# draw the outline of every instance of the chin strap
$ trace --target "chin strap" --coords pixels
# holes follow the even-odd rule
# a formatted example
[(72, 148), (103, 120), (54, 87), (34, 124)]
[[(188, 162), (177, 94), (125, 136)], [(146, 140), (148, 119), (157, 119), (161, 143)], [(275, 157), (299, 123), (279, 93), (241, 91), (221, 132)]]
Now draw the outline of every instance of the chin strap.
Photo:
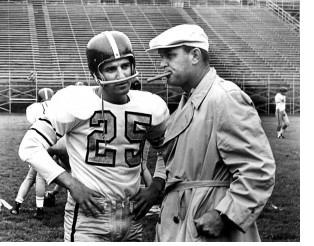
[(98, 79), (94, 73), (93, 75), (94, 79), (96, 82), (97, 83), (102, 86), (104, 85), (111, 84), (119, 83), (127, 81), (133, 79), (139, 75), (139, 74), (136, 70), (134, 75), (133, 75), (122, 79), (109, 81), (101, 80), (99, 78)]

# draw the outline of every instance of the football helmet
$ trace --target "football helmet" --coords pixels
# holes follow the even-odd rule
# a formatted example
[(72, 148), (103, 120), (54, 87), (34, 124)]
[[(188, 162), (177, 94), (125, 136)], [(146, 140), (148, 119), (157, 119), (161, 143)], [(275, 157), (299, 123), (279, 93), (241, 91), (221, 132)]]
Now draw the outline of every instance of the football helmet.
[(75, 83), (75, 86), (84, 86), (85, 85), (84, 82), (81, 82), (79, 81)]
[(53, 90), (49, 88), (43, 88), (39, 90), (38, 93), (37, 98), (38, 102), (41, 102), (46, 101), (51, 99), (54, 94)]
[[(114, 83), (118, 83), (126, 81), (134, 78), (139, 75), (135, 67), (135, 59), (131, 43), (128, 37), (124, 33), (117, 31), (105, 31), (93, 37), (87, 44), (86, 53), (88, 65), (91, 74), (94, 79), (98, 84), (102, 85)], [(128, 58), (131, 63), (131, 76), (118, 80), (106, 81), (103, 75), (101, 74), (99, 69), (101, 65), (107, 62), (113, 61), (122, 58)]]

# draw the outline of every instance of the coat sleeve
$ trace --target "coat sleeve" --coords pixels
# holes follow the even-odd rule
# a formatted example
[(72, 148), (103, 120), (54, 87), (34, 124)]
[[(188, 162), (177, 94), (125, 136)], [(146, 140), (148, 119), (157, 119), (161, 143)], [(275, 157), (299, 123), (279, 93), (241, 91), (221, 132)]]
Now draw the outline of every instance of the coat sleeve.
[(266, 135), (261, 125), (261, 121), (254, 107), (252, 100), (242, 91), (238, 90), (234, 90), (224, 94), (218, 112), (217, 143), (219, 153), (224, 163), (232, 175), (232, 181), (225, 197), (221, 200), (216, 209), (224, 214), (244, 231), (257, 219), (273, 191), (275, 178), (275, 161)]

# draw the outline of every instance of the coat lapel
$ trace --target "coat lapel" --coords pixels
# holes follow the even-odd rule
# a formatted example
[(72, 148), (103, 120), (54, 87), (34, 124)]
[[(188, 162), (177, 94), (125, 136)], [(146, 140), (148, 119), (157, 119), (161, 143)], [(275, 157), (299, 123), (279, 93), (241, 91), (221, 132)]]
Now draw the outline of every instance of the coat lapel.
[(194, 111), (192, 103), (190, 102), (183, 106), (183, 108), (180, 108), (182, 102), (184, 95), (183, 95), (177, 111), (175, 113), (174, 117), (170, 118), (168, 129), (167, 129), (164, 143), (165, 143), (179, 135), (182, 132), (186, 129), (192, 120)]
[(217, 77), (215, 69), (211, 68), (210, 70), (204, 77), (200, 83), (196, 88), (191, 97), (185, 105), (186, 100), (185, 95), (182, 95), (178, 108), (174, 113), (173, 117), (170, 117), (165, 137), (164, 145), (170, 140), (176, 137), (181, 133), (189, 126), (194, 114), (194, 110), (198, 109), (211, 87), (213, 83)]

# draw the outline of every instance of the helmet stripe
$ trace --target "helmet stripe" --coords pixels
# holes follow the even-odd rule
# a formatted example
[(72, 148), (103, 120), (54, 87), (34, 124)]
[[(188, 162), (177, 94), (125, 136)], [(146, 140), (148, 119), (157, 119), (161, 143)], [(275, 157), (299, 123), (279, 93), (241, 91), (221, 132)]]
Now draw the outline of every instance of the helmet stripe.
[(45, 100), (47, 100), (49, 98), (48, 94), (48, 90), (45, 88), (44, 87), (45, 96)]
[(116, 59), (120, 58), (120, 55), (118, 47), (115, 40), (110, 32), (107, 31), (105, 32), (104, 33), (108, 39), (109, 42), (113, 51), (115, 58)]

